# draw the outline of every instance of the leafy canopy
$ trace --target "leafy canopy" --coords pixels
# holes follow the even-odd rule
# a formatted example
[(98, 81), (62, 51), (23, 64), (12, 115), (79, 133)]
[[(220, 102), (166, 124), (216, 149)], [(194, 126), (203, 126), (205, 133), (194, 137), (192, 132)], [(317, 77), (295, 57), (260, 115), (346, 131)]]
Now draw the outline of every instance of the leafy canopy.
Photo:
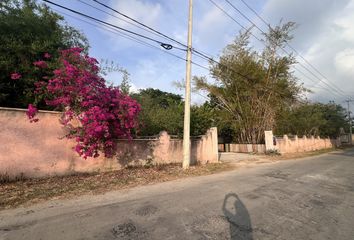
[[(0, 98), (0, 106), (7, 107), (11, 107), (26, 108), (29, 103), (33, 102), (34, 98), (33, 92), (34, 88), (34, 83), (38, 79), (49, 74), (54, 69), (58, 66), (59, 50), (74, 47), (80, 47), (88, 50), (88, 41), (79, 31), (69, 26), (62, 23), (63, 17), (53, 12), (45, 5), (38, 4), (33, 0), (2, 0), (0, 3)], [(37, 69), (33, 67), (33, 62), (40, 60), (46, 54), (52, 60), (47, 68)], [(41, 103), (38, 107), (45, 108), (49, 108)], [(13, 76), (13, 79), (11, 74), (19, 74)]]
[[(158, 89), (148, 88), (141, 90), (137, 93), (132, 94), (132, 97), (140, 103), (142, 109), (139, 118), (140, 125), (139, 135), (146, 136), (150, 136), (158, 134), (162, 131), (167, 131), (169, 134), (181, 136), (183, 135), (183, 126), (184, 102), (181, 96), (176, 94), (162, 91)], [(213, 125), (213, 121), (211, 114), (212, 109), (205, 105), (199, 106), (193, 105), (191, 108), (191, 135), (194, 136), (205, 134), (206, 130)]]

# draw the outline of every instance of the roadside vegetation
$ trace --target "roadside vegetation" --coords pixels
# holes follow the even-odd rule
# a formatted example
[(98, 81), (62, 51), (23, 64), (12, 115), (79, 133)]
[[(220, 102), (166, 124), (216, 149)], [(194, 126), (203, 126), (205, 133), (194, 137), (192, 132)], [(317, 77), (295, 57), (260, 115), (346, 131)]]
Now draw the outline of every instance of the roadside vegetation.
[(102, 194), (109, 191), (124, 189), (144, 185), (168, 181), (182, 178), (212, 174), (233, 169), (233, 167), (226, 163), (210, 164), (193, 166), (187, 170), (183, 170), (179, 164), (174, 164), (146, 167), (137, 167), (124, 169), (110, 172), (98, 173), (85, 173), (68, 176), (60, 176), (38, 179), (23, 179), (19, 181), (9, 182), (0, 184), (0, 210), (32, 204), (52, 199), (62, 199), (73, 198), (81, 195), (90, 194)]

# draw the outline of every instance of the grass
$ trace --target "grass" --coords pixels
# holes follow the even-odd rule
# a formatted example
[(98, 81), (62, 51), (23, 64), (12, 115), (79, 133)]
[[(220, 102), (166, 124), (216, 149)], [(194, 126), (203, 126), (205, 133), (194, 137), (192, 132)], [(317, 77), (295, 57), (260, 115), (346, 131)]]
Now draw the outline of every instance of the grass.
[(233, 169), (232, 166), (226, 163), (214, 163), (212, 164), (193, 166), (184, 171), (179, 164), (174, 164), (148, 167), (150, 168), (142, 167), (128, 168), (110, 172), (94, 173), (89, 174), (85, 173), (68, 176), (57, 176), (48, 178), (34, 179), (26, 179), (0, 184), (0, 210), (29, 205), (47, 200), (56, 199), (73, 198), (80, 195), (89, 194), (101, 194), (109, 191), (129, 188), (137, 186), (162, 182), (193, 176), (207, 175)]

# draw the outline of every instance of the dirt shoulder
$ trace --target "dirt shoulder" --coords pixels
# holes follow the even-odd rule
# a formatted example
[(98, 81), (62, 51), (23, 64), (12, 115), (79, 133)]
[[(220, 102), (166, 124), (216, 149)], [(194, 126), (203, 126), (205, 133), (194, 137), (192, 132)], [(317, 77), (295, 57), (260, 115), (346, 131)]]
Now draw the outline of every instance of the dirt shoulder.
[(68, 176), (60, 176), (38, 179), (28, 179), (15, 182), (4, 183), (0, 183), (0, 210), (30, 205), (48, 200), (59, 199), (68, 199), (83, 195), (93, 195), (102, 194), (111, 191), (131, 188), (133, 187), (169, 181), (187, 177), (208, 175), (230, 170), (246, 168), (250, 168), (260, 164), (280, 162), (280, 161), (304, 158), (323, 154), (335, 151), (332, 149), (328, 149), (318, 151), (303, 153), (297, 153), (282, 155), (253, 155), (244, 160), (233, 162), (224, 162), (190, 167), (190, 169), (184, 171), (179, 164), (155, 166), (147, 168), (144, 167), (130, 168), (109, 172), (85, 174), (79, 174)]
[(144, 185), (168, 181), (193, 176), (207, 175), (234, 169), (235, 167), (228, 163), (217, 163), (204, 165), (193, 166), (189, 169), (184, 171), (179, 164), (169, 165), (155, 166), (147, 168), (145, 167), (129, 168), (110, 172), (86, 174), (79, 174), (68, 176), (60, 176), (38, 179), (30, 179), (14, 182), (4, 183), (0, 184), (0, 210), (24, 206), (48, 200), (73, 198), (82, 195), (93, 194), (91, 195), (100, 194), (110, 191), (124, 189)]

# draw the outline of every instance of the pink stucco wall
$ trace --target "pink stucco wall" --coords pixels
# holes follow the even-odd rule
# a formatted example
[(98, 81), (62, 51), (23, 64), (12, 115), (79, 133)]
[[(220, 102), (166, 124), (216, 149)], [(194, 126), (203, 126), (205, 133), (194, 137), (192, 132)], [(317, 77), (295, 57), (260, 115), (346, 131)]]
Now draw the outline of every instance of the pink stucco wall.
[(274, 146), (274, 138), (273, 133), (270, 129), (270, 131), (265, 131), (265, 139), (266, 151), (277, 151), (282, 154), (288, 153), (305, 152), (314, 151), (324, 149), (339, 147), (341, 143), (339, 139), (335, 139), (315, 137), (314, 136), (308, 137), (304, 136), (300, 138), (296, 136), (289, 138), (286, 134), (282, 137), (277, 137)]
[(337, 140), (335, 140), (327, 138), (323, 139), (319, 137), (307, 137), (305, 136), (301, 138), (295, 137), (290, 139), (287, 135), (284, 135), (283, 138), (277, 138), (275, 147), (278, 151), (280, 153), (288, 153), (305, 152), (318, 150), (332, 148), (336, 147), (339, 144)]
[[(165, 132), (161, 133), (160, 137), (155, 140), (143, 140), (139, 139), (131, 140), (118, 140), (119, 144), (119, 148), (115, 157), (111, 158), (100, 157), (95, 159), (89, 158), (85, 160), (79, 157), (73, 150), (74, 142), (63, 137), (65, 134), (65, 129), (60, 125), (59, 120), (60, 113), (56, 112), (40, 111), (38, 115), (39, 122), (35, 123), (30, 123), (27, 118), (23, 109), (16, 109), (0, 108), (0, 176), (7, 175), (12, 178), (21, 175), (29, 177), (40, 177), (54, 175), (63, 175), (78, 172), (106, 171), (118, 169), (129, 164), (143, 164), (150, 161), (156, 164), (167, 163), (182, 162), (183, 145), (181, 139), (171, 139), (169, 135)], [(217, 132), (216, 128), (212, 128), (203, 136), (199, 139), (191, 141), (191, 145), (192, 159), (202, 163), (218, 161), (217, 140)]]

